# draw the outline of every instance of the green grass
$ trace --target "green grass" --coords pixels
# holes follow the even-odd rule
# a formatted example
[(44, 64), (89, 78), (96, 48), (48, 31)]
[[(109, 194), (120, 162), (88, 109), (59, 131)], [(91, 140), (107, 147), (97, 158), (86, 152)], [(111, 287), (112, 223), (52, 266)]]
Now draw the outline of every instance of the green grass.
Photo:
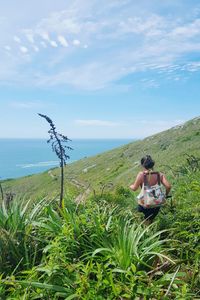
[[(2, 276), (0, 282), (0, 290), (2, 299), (119, 299), (135, 299), (139, 298), (152, 299), (198, 299), (200, 278), (199, 273), (199, 242), (196, 235), (200, 230), (199, 216), (196, 211), (200, 195), (199, 191), (191, 190), (191, 197), (195, 196), (194, 206), (191, 206), (190, 198), (184, 189), (186, 180), (189, 187), (199, 177), (200, 171), (191, 176), (183, 176), (177, 179), (175, 188), (176, 198), (173, 208), (168, 204), (160, 214), (155, 223), (147, 227), (142, 223), (141, 217), (135, 210), (131, 202), (125, 208), (123, 204), (116, 206), (110, 199), (108, 203), (103, 199), (98, 198), (98, 203), (91, 199), (84, 205), (77, 206), (67, 198), (62, 210), (46, 203), (42, 205), (26, 209), (24, 205), (13, 204), (10, 209), (0, 208), (1, 216), (5, 216), (0, 228), (5, 228), (9, 233), (10, 237), (15, 239), (15, 249), (10, 248), (4, 249), (6, 256), (9, 252), (10, 259), (5, 263), (5, 258), (1, 262), (1, 268)], [(29, 249), (28, 257), (35, 257), (34, 262), (21, 261), (22, 257), (26, 257), (26, 249)], [(18, 257), (19, 266), (14, 258), (20, 249), (23, 255)], [(33, 246), (37, 241), (37, 252)], [(0, 235), (1, 243), (4, 237)], [(3, 250), (0, 256), (4, 257)], [(179, 197), (184, 200), (179, 202)]]
[[(126, 187), (133, 181), (135, 176), (140, 169), (140, 158), (145, 154), (151, 154), (156, 162), (155, 168), (166, 173), (172, 178), (171, 168), (182, 165), (186, 158), (186, 154), (200, 156), (199, 138), (200, 126), (200, 118), (196, 118), (182, 125), (154, 135), (143, 140), (134, 142), (92, 157), (85, 158), (66, 166), (65, 171), (65, 193), (76, 196), (90, 185), (91, 193), (95, 191), (100, 191), (104, 185), (107, 190), (112, 190), (119, 185)], [(2, 184), (4, 190), (8, 190), (20, 195), (25, 195), (29, 198), (31, 197), (35, 199), (50, 195), (50, 198), (55, 197), (59, 194), (59, 170), (55, 168), (51, 171), (55, 178), (52, 178), (47, 171), (41, 174), (24, 177), (14, 180), (4, 181)], [(112, 186), (108, 187), (111, 182)]]
[(2, 299), (117, 299), (198, 299), (200, 295), (200, 235), (200, 187), (199, 182), (200, 168), (194, 170), (194, 166), (187, 162), (181, 168), (177, 168), (174, 184), (174, 196), (172, 202), (163, 207), (156, 220), (151, 226), (147, 226), (143, 223), (141, 214), (136, 212), (134, 195), (120, 187), (113, 193), (98, 194), (88, 198), (86, 203), (77, 205), (71, 198), (66, 198), (61, 209), (55, 204), (42, 200), (36, 206), (30, 203), (26, 205), (20, 201), (13, 202), (9, 209), (2, 206), (0, 210), (1, 220), (0, 227), (2, 232), (6, 231), (6, 240), (4, 234), (0, 234), (1, 256), (1, 265), (0, 291)]
[[(56, 199), (59, 179), (54, 180), (46, 173), (8, 181), (2, 183), (17, 193), (18, 197), (13, 200), (7, 208), (3, 202), (0, 208), (0, 299), (45, 299), (109, 300), (114, 299), (164, 299), (191, 300), (200, 298), (200, 183), (199, 133), (200, 119), (187, 122), (182, 128), (172, 129), (147, 139), (130, 144), (94, 157), (82, 160), (71, 165), (66, 168), (67, 177), (77, 181), (66, 184), (67, 192), (61, 210)], [(173, 184), (173, 198), (161, 210), (154, 223), (150, 227), (144, 224), (142, 215), (136, 211), (136, 194), (129, 191), (128, 186), (138, 169), (137, 163), (141, 155), (140, 148), (145, 149), (155, 157), (159, 169), (167, 170)], [(78, 181), (86, 186), (90, 183), (91, 194), (81, 203), (74, 202), (74, 197), (85, 187), (77, 188)], [(81, 172), (84, 168), (95, 163), (97, 167), (89, 169), (87, 173)], [(58, 169), (53, 171), (57, 175)]]

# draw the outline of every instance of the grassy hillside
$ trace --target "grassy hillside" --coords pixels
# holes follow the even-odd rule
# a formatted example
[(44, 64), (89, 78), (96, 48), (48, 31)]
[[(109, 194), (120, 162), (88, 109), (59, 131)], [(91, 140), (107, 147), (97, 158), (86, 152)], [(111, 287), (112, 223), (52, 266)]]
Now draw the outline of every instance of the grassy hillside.
[[(174, 127), (170, 129), (146, 138), (103, 153), (95, 156), (82, 159), (66, 166), (65, 172), (66, 188), (68, 192), (77, 195), (84, 190), (99, 190), (105, 185), (110, 185), (110, 187), (121, 185), (127, 187), (133, 180), (135, 175), (140, 169), (139, 161), (143, 155), (148, 154), (152, 155), (156, 162), (156, 168), (162, 171), (167, 172), (170, 176), (170, 169), (180, 164), (181, 165), (186, 158), (186, 154), (200, 156), (200, 117), (188, 121), (182, 125)], [(48, 195), (55, 196), (59, 194), (59, 170), (56, 168), (42, 174), (29, 176), (17, 179), (10, 180), (3, 182), (4, 189), (11, 191), (18, 195), (25, 194), (29, 197), (34, 195), (34, 198)]]
[(182, 171), (174, 182), (173, 203), (167, 202), (158, 215), (154, 223), (148, 226), (143, 222), (141, 214), (136, 211), (132, 195), (105, 194), (101, 197), (93, 196), (78, 205), (68, 197), (64, 198), (62, 210), (52, 203), (42, 200), (32, 206), (29, 202), (14, 201), (8, 206), (0, 205), (0, 299), (4, 300), (32, 300), (36, 299), (47, 300), (52, 299), (59, 300), (63, 299), (68, 300), (134, 300), (189, 300), (200, 299), (200, 196), (200, 164), (195, 169), (186, 163), (184, 175)]
[[(57, 169), (41, 174), (4, 182), (3, 185), (17, 193), (19, 201), (13, 201), (9, 204), (2, 202), (0, 206), (0, 299), (30, 300), (34, 299), (77, 300), (126, 300), (130, 299), (153, 300), (189, 300), (200, 299), (200, 164), (199, 135), (200, 119), (194, 119), (180, 127), (177, 127), (137, 142), (132, 143), (100, 155), (82, 160), (67, 166), (66, 173), (68, 180), (67, 186), (72, 194), (86, 190), (85, 195), (87, 201), (76, 204), (73, 196), (64, 197), (62, 209), (58, 208), (54, 201), (45, 200), (41, 197), (48, 193), (52, 197), (58, 193), (59, 174)], [(143, 219), (143, 215), (137, 212), (134, 194), (128, 190), (123, 189), (132, 181), (135, 174), (139, 169), (138, 162), (142, 155), (147, 152), (153, 155), (157, 162), (157, 167), (164, 170), (173, 176), (173, 198), (166, 203), (161, 209), (154, 223), (148, 226)], [(94, 189), (96, 190), (109, 183), (122, 186), (113, 193), (97, 193), (91, 196), (87, 195)], [(25, 195), (38, 198), (37, 203), (32, 204), (30, 199), (23, 199)], [(191, 155), (198, 156), (197, 160), (193, 160)], [(187, 153), (190, 157), (186, 163)]]

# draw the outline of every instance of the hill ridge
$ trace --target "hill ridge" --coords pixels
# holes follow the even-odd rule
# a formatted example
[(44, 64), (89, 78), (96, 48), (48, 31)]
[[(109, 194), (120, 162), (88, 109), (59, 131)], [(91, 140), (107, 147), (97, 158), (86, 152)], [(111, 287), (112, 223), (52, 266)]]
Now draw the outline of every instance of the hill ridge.
[[(140, 169), (140, 160), (143, 155), (150, 153), (156, 162), (156, 168), (163, 172), (170, 173), (170, 169), (182, 164), (186, 158), (185, 154), (200, 156), (200, 117), (198, 116), (184, 123), (161, 132), (154, 134), (143, 139), (132, 142), (111, 150), (101, 153), (97, 155), (81, 159), (66, 166), (65, 171), (66, 185), (66, 191), (73, 193), (77, 196), (84, 190), (84, 186), (90, 185), (92, 190), (101, 189), (102, 186), (112, 183), (112, 189), (119, 185), (128, 186), (133, 180), (135, 175)], [(40, 174), (24, 177), (3, 182), (4, 188), (16, 193), (23, 193), (34, 197), (58, 194), (59, 188), (59, 172), (58, 168), (50, 169), (51, 177), (48, 171)], [(83, 186), (78, 187), (73, 184), (73, 180), (77, 180), (77, 182), (82, 183)]]

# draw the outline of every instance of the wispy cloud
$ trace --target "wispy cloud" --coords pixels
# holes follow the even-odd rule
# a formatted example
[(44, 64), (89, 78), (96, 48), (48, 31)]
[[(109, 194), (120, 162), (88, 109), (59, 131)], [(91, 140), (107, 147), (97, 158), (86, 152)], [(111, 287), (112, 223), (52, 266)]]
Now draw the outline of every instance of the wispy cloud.
[(21, 39), (17, 36), (15, 35), (13, 38), (14, 41), (18, 43), (21, 43)]
[[(13, 69), (17, 71), (19, 67), (23, 66), (24, 75), (19, 76), (17, 80), (25, 81), (32, 84), (55, 85), (64, 85), (87, 90), (102, 89), (132, 74), (141, 74), (145, 72), (151, 72), (151, 76), (158, 74), (164, 78), (177, 81), (181, 74), (186, 72), (190, 73), (199, 71), (198, 53), (200, 49), (200, 17), (196, 6), (191, 4), (189, 14), (187, 5), (177, 1), (169, 1), (168, 13), (163, 13), (162, 6), (166, 5), (157, 1), (150, 2), (142, 1), (136, 5), (133, 1), (127, 0), (122, 1), (116, 0), (103, 0), (101, 8), (98, 1), (85, 0), (84, 3), (80, 0), (73, 1), (69, 0), (67, 9), (55, 11), (37, 21), (30, 28), (25, 23), (21, 30), (16, 30), (3, 46), (6, 52), (15, 57), (17, 48), (24, 54), (29, 54), (29, 60), (22, 59), (17, 63), (13, 63)], [(145, 87), (153, 88), (159, 86), (155, 79), (151, 78), (146, 82)], [(181, 15), (177, 7), (181, 4)], [(32, 70), (31, 77), (29, 74), (30, 66)], [(52, 73), (52, 64), (54, 68)]]
[(25, 54), (29, 52), (28, 51), (27, 47), (23, 46), (19, 46), (21, 47), (19, 48), (21, 52)]
[(4, 50), (11, 51), (11, 47), (7, 45), (4, 47), (6, 49)]
[(33, 44), (33, 48), (35, 52), (39, 52), (39, 47), (34, 45)]
[(171, 120), (164, 119), (160, 120), (160, 119), (155, 120), (145, 119), (134, 119), (136, 120), (129, 121), (127, 124), (126, 130), (127, 136), (134, 136), (140, 138), (142, 138), (150, 136), (150, 135), (158, 133), (183, 124), (186, 120), (182, 119), (169, 119)]
[(151, 126), (158, 127), (160, 131), (160, 126), (163, 129), (171, 128), (172, 127), (183, 123), (187, 121), (183, 119), (161, 120), (153, 120), (145, 119), (142, 119), (138, 120), (134, 120), (134, 123), (137, 124), (137, 128), (138, 126), (138, 124), (143, 125), (149, 127), (153, 127)]
[(78, 46), (82, 43), (78, 40), (76, 39), (74, 39), (72, 43), (74, 44), (72, 45)]
[(24, 102), (13, 101), (9, 103), (9, 106), (16, 109), (36, 109), (44, 107), (44, 104), (39, 101), (29, 102), (30, 101)]
[(67, 41), (64, 36), (60, 35), (57, 37), (57, 38), (60, 44), (64, 47), (68, 47), (69, 45)]
[(75, 120), (75, 123), (81, 126), (89, 126), (106, 127), (113, 127), (120, 126), (123, 125), (117, 122), (108, 121), (104, 120)]
[(57, 48), (58, 46), (58, 45), (55, 41), (51, 40), (49, 42), (52, 47)]
[(34, 44), (35, 41), (34, 40), (33, 34), (27, 30), (25, 30), (25, 35), (28, 41), (32, 44)]

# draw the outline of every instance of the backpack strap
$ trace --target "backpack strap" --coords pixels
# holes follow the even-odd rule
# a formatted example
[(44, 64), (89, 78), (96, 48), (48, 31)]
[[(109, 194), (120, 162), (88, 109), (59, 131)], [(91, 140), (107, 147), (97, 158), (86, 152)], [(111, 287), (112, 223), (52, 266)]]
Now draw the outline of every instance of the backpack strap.
[[(158, 185), (161, 185), (161, 181), (160, 174), (159, 172), (151, 172), (150, 174), (156, 174), (157, 176)], [(147, 173), (143, 172), (144, 180), (144, 186), (148, 186), (147, 174), (148, 176), (149, 174), (150, 173)]]
[(158, 185), (161, 185), (161, 181), (160, 174), (158, 171), (157, 174)]
[(144, 186), (148, 186), (147, 174), (145, 172), (143, 173), (144, 179)]

